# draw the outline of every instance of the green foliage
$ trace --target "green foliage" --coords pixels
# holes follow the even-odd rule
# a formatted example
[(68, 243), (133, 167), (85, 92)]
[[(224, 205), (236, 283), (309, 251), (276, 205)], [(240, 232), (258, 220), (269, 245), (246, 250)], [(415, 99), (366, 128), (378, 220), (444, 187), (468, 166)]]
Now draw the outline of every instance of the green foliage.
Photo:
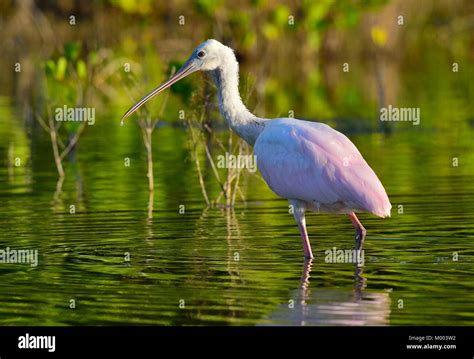
[[(88, 72), (86, 60), (81, 57), (81, 44), (78, 42), (68, 42), (64, 44), (62, 53), (52, 57), (43, 63), (45, 78), (46, 93), (48, 98), (49, 105), (52, 107), (61, 107), (65, 105), (71, 107), (82, 105), (86, 101), (85, 96), (86, 88), (88, 85)], [(65, 122), (64, 127), (68, 133), (74, 133), (80, 128), (80, 123), (76, 122)]]
[(224, 1), (222, 0), (195, 0), (194, 3), (195, 8), (198, 12), (207, 16), (213, 16), (213, 15), (217, 9), (223, 5)]
[(60, 57), (57, 62), (56, 65), (55, 79), (59, 81), (63, 81), (66, 74), (67, 66), (68, 63), (65, 57)]
[(84, 61), (80, 59), (80, 60), (77, 61), (76, 69), (79, 79), (84, 80), (86, 79), (87, 75), (87, 67)]
[[(373, 69), (357, 69), (364, 72), (356, 79), (350, 74), (334, 79), (326, 56), (339, 56), (343, 58), (329, 57), (331, 62), (346, 61), (343, 57), (348, 55), (347, 48), (338, 47), (337, 54), (328, 52), (328, 42), (334, 35), (346, 42), (368, 11), (378, 12), (389, 0), (304, 0), (300, 2), (261, 0), (247, 0), (233, 6), (222, 0), (198, 0), (190, 3), (182, 2), (165, 5), (162, 1), (106, 0), (104, 9), (111, 5), (116, 13), (123, 12), (124, 19), (132, 18), (137, 27), (119, 33), (117, 45), (87, 52), (81, 41), (65, 42), (63, 51), (44, 61), (44, 69), (51, 98), (73, 106), (94, 94), (93, 99), (109, 99), (117, 104), (122, 112), (132, 101), (141, 97), (171, 75), (173, 67), (176, 71), (186, 58), (192, 45), (206, 38), (215, 37), (234, 47), (240, 56), (242, 75), (251, 76), (258, 87), (246, 101), (250, 107), (257, 105), (261, 116), (285, 116), (290, 109), (307, 118), (328, 118), (341, 115), (373, 118), (377, 104), (376, 93), (363, 84), (369, 76), (373, 76)], [(203, 85), (196, 74), (172, 86), (164, 117), (174, 121), (177, 109), (191, 106), (191, 95)], [(382, 26), (374, 24), (365, 40), (354, 39), (354, 48), (387, 50), (391, 34)], [(468, 47), (457, 37), (452, 46), (458, 57), (469, 55)], [(163, 97), (158, 97), (146, 105), (152, 112), (160, 106)], [(132, 63), (131, 73), (124, 72), (122, 66), (127, 60)], [(180, 15), (186, 15), (186, 26), (179, 26), (177, 20)], [(185, 48), (179, 39), (189, 39)], [(97, 90), (86, 95), (85, 88)], [(169, 49), (159, 47), (166, 42)], [(289, 23), (290, 16), (295, 23)]]
[(68, 61), (73, 62), (77, 60), (81, 51), (81, 44), (78, 42), (66, 42), (64, 46), (64, 55)]
[(378, 26), (374, 26), (371, 30), (371, 36), (373, 41), (376, 45), (381, 47), (385, 46), (386, 42), (387, 42), (388, 34), (384, 29)]
[(151, 13), (153, 3), (156, 1), (152, 0), (109, 0), (110, 4), (117, 6), (123, 10), (128, 13), (136, 13), (144, 15)]

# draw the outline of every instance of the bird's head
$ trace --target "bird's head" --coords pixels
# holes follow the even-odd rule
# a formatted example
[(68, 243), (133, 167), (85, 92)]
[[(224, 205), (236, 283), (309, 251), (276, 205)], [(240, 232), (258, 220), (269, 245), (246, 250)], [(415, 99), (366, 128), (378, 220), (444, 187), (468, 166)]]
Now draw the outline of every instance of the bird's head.
[(194, 59), (196, 65), (198, 70), (207, 71), (211, 71), (216, 69), (221, 65), (222, 57), (223, 52), (227, 51), (232, 50), (218, 41), (213, 39), (210, 39), (200, 44), (194, 51), (189, 60)]
[(122, 118), (122, 124), (125, 119), (131, 115), (150, 99), (169, 87), (178, 81), (192, 73), (200, 70), (205, 71), (211, 71), (216, 69), (221, 65), (222, 61), (229, 53), (233, 53), (232, 49), (222, 44), (218, 40), (211, 39), (202, 43), (194, 50), (192, 54), (182, 67), (170, 78), (143, 98), (126, 112)]

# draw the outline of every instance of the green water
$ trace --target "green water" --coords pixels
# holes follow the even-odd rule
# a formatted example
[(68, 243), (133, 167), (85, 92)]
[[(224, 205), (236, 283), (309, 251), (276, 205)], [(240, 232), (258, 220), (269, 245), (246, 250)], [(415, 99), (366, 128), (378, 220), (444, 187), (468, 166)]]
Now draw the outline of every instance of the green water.
[[(383, 220), (366, 214), (360, 216), (368, 231), (365, 247), (365, 266), (356, 274), (354, 264), (325, 263), (325, 251), (332, 248), (349, 249), (353, 247), (353, 230), (346, 216), (308, 215), (308, 229), (316, 256), (309, 268), (304, 264), (298, 231), (285, 201), (274, 196), (258, 177), (246, 176), (247, 202), (238, 204), (235, 209), (204, 209), (194, 166), (185, 148), (186, 134), (184, 129), (167, 127), (157, 130), (154, 147), (156, 188), (153, 200), (152, 218), (148, 218), (149, 197), (145, 175), (145, 163), (138, 130), (133, 124), (122, 128), (98, 121), (97, 126), (83, 139), (76, 164), (67, 164), (67, 175), (60, 192), (56, 192), (57, 176), (52, 161), (41, 161), (50, 150), (47, 140), (32, 144), (30, 166), (1, 169), (0, 248), (39, 249), (39, 262), (37, 268), (26, 264), (1, 264), (2, 289), (0, 293), (0, 325), (64, 325), (109, 324), (197, 325), (218, 324), (251, 325), (288, 324), (473, 325), (474, 321), (473, 281), (474, 259), (474, 215), (471, 129), (462, 134), (446, 131), (401, 130), (388, 137), (378, 134), (359, 134), (351, 137), (384, 183), (393, 205), (392, 218)], [(135, 141), (128, 144), (120, 141), (123, 131), (131, 131)], [(458, 167), (452, 167), (451, 158), (459, 153), (470, 154), (461, 158)], [(1, 155), (5, 158), (7, 138), (2, 139)], [(123, 158), (131, 157), (131, 167), (124, 166)], [(70, 204), (76, 205), (76, 214), (70, 214)], [(185, 205), (185, 214), (178, 213), (180, 204)], [(130, 262), (123, 259), (126, 252), (130, 253)], [(70, 308), (71, 299), (75, 300), (75, 309)], [(28, 149), (16, 148), (18, 154)]]

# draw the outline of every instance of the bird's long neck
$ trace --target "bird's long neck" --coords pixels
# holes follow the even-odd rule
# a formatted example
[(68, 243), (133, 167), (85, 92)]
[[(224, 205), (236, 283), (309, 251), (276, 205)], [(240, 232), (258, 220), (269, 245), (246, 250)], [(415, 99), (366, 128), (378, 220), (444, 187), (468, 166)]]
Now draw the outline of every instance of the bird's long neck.
[(249, 144), (253, 145), (263, 129), (265, 125), (265, 120), (257, 117), (250, 112), (243, 103), (239, 91), (239, 86), (238, 63), (233, 52), (224, 52), (220, 66), (214, 70), (212, 72), (218, 91), (219, 108), (221, 113), (232, 130)]

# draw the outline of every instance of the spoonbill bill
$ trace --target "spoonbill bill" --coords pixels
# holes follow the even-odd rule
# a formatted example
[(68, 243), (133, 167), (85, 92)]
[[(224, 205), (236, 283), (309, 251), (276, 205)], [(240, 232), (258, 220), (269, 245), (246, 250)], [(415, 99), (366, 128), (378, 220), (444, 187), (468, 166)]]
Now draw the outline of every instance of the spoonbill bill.
[(352, 142), (343, 134), (322, 123), (288, 118), (267, 119), (258, 117), (251, 113), (242, 102), (239, 92), (239, 66), (233, 50), (214, 39), (210, 39), (200, 44), (181, 68), (169, 79), (144, 97), (124, 114), (121, 123), (150, 99), (181, 79), (199, 70), (210, 72), (217, 86), (220, 112), (231, 129), (250, 145), (254, 147), (258, 167), (264, 179), (273, 192), (288, 200), (301, 235), (305, 258), (314, 258), (306, 228), (305, 211), (344, 214), (348, 215), (356, 232), (356, 247), (361, 248), (367, 232), (355, 214), (361, 211), (370, 212), (382, 218), (390, 216), (391, 205), (383, 185)]

